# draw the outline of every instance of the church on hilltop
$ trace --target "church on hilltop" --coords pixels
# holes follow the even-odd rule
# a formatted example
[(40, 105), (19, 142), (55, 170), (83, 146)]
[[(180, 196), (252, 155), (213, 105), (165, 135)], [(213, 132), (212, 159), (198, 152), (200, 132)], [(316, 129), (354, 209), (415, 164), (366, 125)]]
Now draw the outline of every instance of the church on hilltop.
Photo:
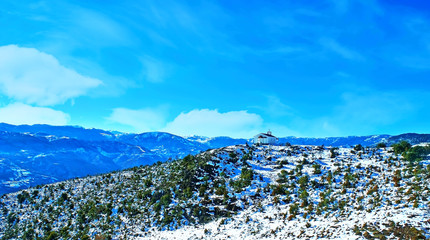
[(266, 133), (261, 133), (254, 136), (254, 141), (253, 139), (254, 144), (276, 144), (278, 140), (278, 138), (272, 135), (272, 132), (270, 130)]

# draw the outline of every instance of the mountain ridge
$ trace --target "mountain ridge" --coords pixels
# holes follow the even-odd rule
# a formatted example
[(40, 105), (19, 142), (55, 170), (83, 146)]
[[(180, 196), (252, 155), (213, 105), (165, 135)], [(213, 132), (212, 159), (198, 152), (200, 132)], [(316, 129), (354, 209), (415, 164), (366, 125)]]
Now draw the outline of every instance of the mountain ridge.
[[(199, 136), (183, 137), (168, 133), (160, 132), (152, 132), (136, 134), (111, 132), (98, 129), (86, 129), (81, 127), (71, 126), (29, 125), (13, 125), (0, 123), (0, 195), (37, 185), (79, 177), (123, 169), (136, 166), (152, 164), (159, 161), (163, 162), (172, 159), (182, 158), (189, 154), (194, 155), (209, 149), (215, 149), (227, 146), (241, 144), (250, 144), (252, 139), (236, 139), (228, 137), (203, 137)], [(306, 138), (288, 137), (280, 138), (279, 144), (289, 143), (299, 145), (351, 146), (358, 144), (365, 146), (372, 146), (382, 141), (391, 144), (403, 140), (409, 140), (414, 144), (422, 142), (430, 142), (430, 134), (404, 134), (396, 136), (384, 135), (320, 138)]]

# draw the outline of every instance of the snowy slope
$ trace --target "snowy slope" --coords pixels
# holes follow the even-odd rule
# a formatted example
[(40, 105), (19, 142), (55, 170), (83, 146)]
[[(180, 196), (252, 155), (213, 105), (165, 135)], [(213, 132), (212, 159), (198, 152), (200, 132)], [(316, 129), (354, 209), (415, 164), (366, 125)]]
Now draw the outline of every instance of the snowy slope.
[[(128, 134), (95, 129), (86, 129), (81, 127), (67, 126), (33, 125), (21, 125), (17, 126), (4, 123), (0, 123), (0, 195), (40, 184), (50, 183), (67, 179), (102, 173), (137, 166), (151, 164), (158, 161), (181, 158), (189, 154), (196, 154), (202, 151), (233, 145), (249, 143), (251, 139), (235, 139), (228, 137), (215, 137), (211, 138), (195, 136), (191, 137), (182, 137), (167, 133), (159, 132), (154, 132), (138, 134)], [(320, 138), (302, 138), (290, 137), (280, 138), (279, 144), (289, 143), (294, 144), (336, 146), (352, 146), (359, 144), (366, 146), (373, 146), (380, 142), (394, 143), (404, 139), (414, 143), (426, 142), (430, 141), (428, 135), (422, 134), (405, 134), (397, 136), (380, 135), (359, 137)]]
[(365, 239), (418, 239), (430, 237), (429, 204), (430, 163), (428, 158), (418, 162), (409, 162), (389, 149), (365, 148), (361, 149), (308, 146), (274, 146), (248, 147), (242, 144), (208, 151), (195, 156), (188, 156), (184, 159), (102, 175), (66, 181), (3, 196), (0, 200), (3, 209), (0, 213), (0, 237), (14, 237), (33, 236), (46, 237), (52, 234), (66, 239), (75, 237), (80, 238), (147, 239)]

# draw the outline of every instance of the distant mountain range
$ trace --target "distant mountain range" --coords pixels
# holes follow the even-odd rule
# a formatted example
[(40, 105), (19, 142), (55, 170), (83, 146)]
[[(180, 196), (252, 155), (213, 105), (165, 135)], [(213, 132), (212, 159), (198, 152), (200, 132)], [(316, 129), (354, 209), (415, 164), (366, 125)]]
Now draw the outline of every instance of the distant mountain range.
[[(189, 154), (196, 154), (205, 150), (240, 144), (251, 143), (251, 139), (236, 139), (228, 137), (216, 137), (212, 138), (196, 136), (188, 137), (182, 137), (167, 133), (159, 132), (152, 132), (137, 134), (130, 134), (94, 129), (86, 129), (81, 127), (67, 126), (33, 125), (21, 125), (17, 126), (4, 123), (0, 123), (0, 195), (32, 186), (59, 181), (72, 178), (103, 173), (143, 165), (148, 165), (160, 161), (181, 158)], [(407, 140), (414, 144), (425, 142), (430, 142), (430, 134), (403, 134), (397, 136), (381, 135), (354, 137), (306, 138), (288, 137), (280, 138), (278, 143), (283, 144), (287, 142), (296, 145), (350, 146), (358, 144), (365, 146), (371, 146), (383, 141), (389, 144), (403, 140)]]

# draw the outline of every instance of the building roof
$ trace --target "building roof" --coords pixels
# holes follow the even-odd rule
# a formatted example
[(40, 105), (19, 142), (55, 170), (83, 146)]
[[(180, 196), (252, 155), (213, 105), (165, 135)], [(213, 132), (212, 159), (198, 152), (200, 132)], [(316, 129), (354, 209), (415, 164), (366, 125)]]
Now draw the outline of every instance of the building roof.
[(265, 133), (263, 133), (264, 135), (268, 137), (272, 137), (277, 138), (271, 134)]
[(265, 138), (269, 137), (276, 138), (276, 137), (270, 134), (266, 133), (262, 133), (258, 134), (254, 137), (261, 138)]

